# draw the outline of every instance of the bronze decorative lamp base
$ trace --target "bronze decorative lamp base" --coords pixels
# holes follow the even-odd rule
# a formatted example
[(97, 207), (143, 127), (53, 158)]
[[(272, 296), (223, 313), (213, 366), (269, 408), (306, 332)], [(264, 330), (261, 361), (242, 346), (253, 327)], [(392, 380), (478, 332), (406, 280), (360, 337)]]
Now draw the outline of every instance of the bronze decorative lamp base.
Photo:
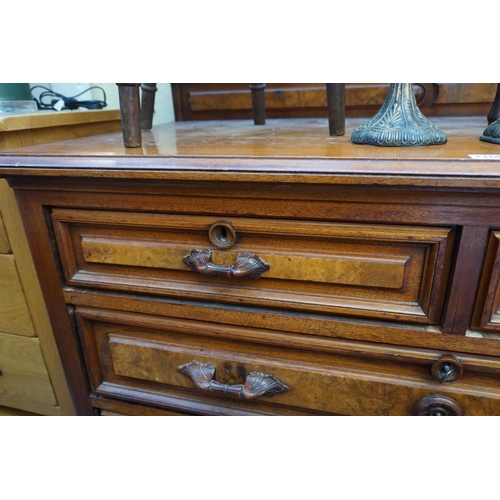
[(482, 137), (481, 135), (480, 140), (498, 144), (500, 144), (500, 118), (489, 125), (484, 131)]
[(443, 144), (447, 142), (447, 135), (428, 120), (420, 111), (417, 106), (412, 83), (393, 83), (390, 87), (385, 101), (381, 108), (371, 120), (355, 129), (351, 137), (352, 143), (379, 146), (425, 146)]

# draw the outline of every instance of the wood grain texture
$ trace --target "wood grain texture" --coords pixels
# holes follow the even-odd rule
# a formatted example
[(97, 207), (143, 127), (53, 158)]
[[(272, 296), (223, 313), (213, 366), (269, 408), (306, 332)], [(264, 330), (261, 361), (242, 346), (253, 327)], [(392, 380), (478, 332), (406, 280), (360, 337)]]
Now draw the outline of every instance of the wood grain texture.
[[(146, 326), (146, 315), (154, 315), (155, 319), (148, 323), (152, 328), (163, 328), (162, 317), (187, 318), (217, 324), (217, 329), (227, 324), (232, 326), (233, 337), (260, 343), (273, 343), (324, 351), (340, 349), (346, 343), (354, 343), (352, 348), (358, 352), (366, 352), (366, 356), (377, 356), (382, 353), (392, 356), (391, 346), (403, 346), (430, 349), (438, 358), (437, 350), (449, 350), (455, 352), (462, 361), (476, 355), (482, 356), (480, 360), (470, 362), (477, 370), (481, 366), (486, 366), (493, 371), (498, 371), (498, 361), (496, 357), (500, 356), (500, 343), (497, 338), (451, 335), (442, 334), (437, 327), (401, 324), (390, 322), (353, 320), (348, 317), (330, 317), (323, 315), (291, 313), (261, 309), (243, 309), (228, 305), (167, 299), (152, 297), (147, 298), (100, 292), (96, 291), (92, 294), (76, 290), (66, 291), (65, 296), (68, 303), (83, 306), (85, 313), (80, 309), (80, 314), (96, 320), (104, 318), (109, 321), (133, 323), (132, 317), (122, 315), (128, 311), (142, 314), (142, 325)], [(87, 311), (87, 307), (92, 308), (92, 312)], [(245, 327), (244, 331), (235, 327)]]
[[(180, 392), (186, 394), (196, 393), (198, 397), (217, 402), (220, 398), (216, 396), (200, 394), (190, 379), (181, 375), (177, 367), (194, 360), (215, 364), (219, 382), (229, 384), (242, 383), (248, 373), (253, 370), (274, 375), (289, 386), (289, 390), (275, 396), (261, 396), (260, 401), (245, 404), (246, 410), (275, 404), (302, 408), (320, 412), (353, 415), (398, 415), (411, 414), (413, 406), (418, 400), (436, 391), (444, 395), (451, 395), (460, 402), (467, 414), (499, 414), (500, 394), (496, 395), (489, 375), (466, 372), (460, 381), (442, 385), (431, 375), (431, 367), (391, 361), (377, 362), (368, 358), (359, 358), (354, 350), (349, 357), (266, 345), (250, 344), (232, 340), (227, 342), (223, 331), (216, 337), (204, 337), (201, 328), (196, 335), (191, 329), (194, 322), (177, 320), (170, 323), (171, 327), (160, 331), (99, 321), (82, 324), (88, 362), (94, 367), (94, 390), (99, 395), (101, 387), (108, 396), (121, 387), (135, 389), (141, 388), (148, 390), (141, 395), (143, 404), (152, 399), (147, 393), (166, 394)], [(185, 325), (184, 333), (179, 334), (177, 328)], [(476, 405), (477, 398), (481, 399), (483, 407)], [(230, 395), (222, 398), (231, 400)]]
[[(172, 85), (176, 121), (190, 120), (251, 119), (251, 102), (248, 92), (248, 84), (212, 83), (186, 83)], [(495, 93), (495, 84), (451, 83), (427, 84), (415, 84), (415, 92), (418, 104), (425, 115), (458, 115), (487, 114)], [(266, 93), (267, 112), (269, 118), (282, 118), (327, 117), (327, 102), (324, 83), (268, 83)], [(348, 83), (346, 87), (345, 99), (347, 116), (373, 116), (383, 103), (390, 84)]]
[[(0, 254), (6, 254), (11, 252), (10, 245), (2, 218), (0, 213)], [(4, 182), (6, 181), (1, 181)]]
[[(359, 316), (380, 317), (430, 323), (438, 322), (450, 258), (449, 247), (454, 236), (449, 229), (375, 225), (329, 224), (236, 218), (231, 218), (238, 240), (230, 250), (222, 251), (211, 246), (206, 228), (217, 219), (182, 216), (130, 213), (125, 222), (121, 213), (55, 209), (53, 213), (57, 238), (68, 284), (79, 286), (85, 285), (124, 289), (146, 290), (151, 293), (183, 295), (193, 298), (216, 294), (218, 301), (230, 301), (242, 304), (277, 305), (287, 308), (331, 312), (347, 312)], [(215, 276), (195, 275), (182, 260), (194, 248), (207, 248), (211, 250), (213, 264), (231, 266), (242, 251), (258, 255), (270, 268), (262, 274), (259, 280), (240, 280)], [(187, 206), (177, 204), (177, 211), (184, 212), (191, 210), (192, 199), (186, 199)], [(119, 230), (103, 228), (102, 224), (120, 226)], [(222, 205), (229, 206), (228, 200), (220, 199)]]
[[(455, 274), (451, 287), (450, 294), (448, 299), (446, 319), (443, 324), (443, 332), (448, 333), (461, 334), (465, 334), (471, 323), (471, 318), (476, 300), (476, 296), (487, 243), (489, 235), (489, 227), (479, 226), (472, 227), (468, 226), (463, 226), (462, 231), (461, 242), (456, 259), (455, 267), (462, 271)], [(466, 289), (469, 293), (462, 293)]]
[(35, 114), (4, 116), (0, 117), (0, 149), (14, 148), (63, 140), (74, 139), (87, 136), (117, 132), (121, 129), (119, 110), (101, 110), (97, 111), (90, 111), (46, 112)]
[[(39, 344), (49, 371), (51, 379), (58, 401), (58, 408), (59, 414), (68, 415), (74, 415), (73, 403), (67, 385), (58, 351), (54, 341), (52, 328), (44, 302), (43, 294), (40, 286), (28, 243), (24, 231), (19, 230), (23, 225), (13, 190), (9, 188), (5, 180), (0, 180), (0, 210), (4, 214), (6, 228), (9, 233), (16, 264), (29, 312), (28, 317), (33, 325), (34, 331), (39, 339)], [(11, 293), (6, 289), (4, 293)]]
[(485, 261), (482, 272), (481, 279), (475, 313), (473, 319), (473, 326), (478, 329), (482, 330), (500, 332), (500, 231), (491, 231), (489, 237), (489, 242), (486, 252)]
[(8, 333), (27, 336), (34, 336), (36, 335), (21, 283), (18, 275), (14, 255), (0, 255), (0, 332)]
[[(7, 232), (11, 240), (12, 250), (16, 257), (16, 263), (35, 331), (39, 338), (40, 346), (47, 364), (59, 405), (55, 406), (40, 405), (32, 401), (22, 401), (17, 398), (10, 399), (8, 405), (37, 413), (51, 415), (74, 415), (73, 403), (67, 387), (60, 359), (54, 341), (51, 327), (43, 301), (43, 297), (38, 283), (29, 248), (24, 233), (20, 230), (22, 223), (13, 191), (9, 189), (5, 180), (0, 180), (0, 211), (3, 215)], [(0, 116), (0, 149), (26, 146), (60, 140), (119, 131), (121, 127), (119, 110), (48, 112), (23, 115)]]
[(101, 410), (101, 416), (114, 416), (112, 415), (121, 416), (190, 416), (189, 414), (177, 412), (169, 410), (138, 405), (121, 401), (116, 401), (99, 398), (94, 398), (93, 403), (94, 407)]
[[(57, 127), (66, 128), (72, 125), (86, 124), (88, 129), (102, 123), (117, 121), (119, 126), (120, 113), (118, 109), (111, 110), (87, 111), (79, 111), (43, 112), (30, 114), (8, 115), (2, 115), (0, 118), (0, 133), (16, 131), (25, 130), (33, 131), (34, 129), (59, 128)], [(61, 129), (56, 131), (61, 134)], [(46, 129), (45, 133), (49, 133)]]
[[(121, 134), (111, 134), (98, 142), (89, 138), (30, 147), (4, 152), (0, 173), (7, 175), (34, 175), (55, 177), (64, 170), (64, 176), (111, 178), (189, 180), (272, 182), (289, 183), (359, 185), (359, 177), (363, 176), (363, 185), (417, 186), (470, 188), (499, 187), (500, 162), (486, 159), (480, 161), (470, 158), (469, 154), (498, 155), (498, 145), (478, 140), (485, 128), (485, 117), (434, 118), (433, 122), (448, 134), (448, 143), (442, 146), (406, 148), (401, 147), (389, 148), (351, 144), (350, 135), (355, 127), (364, 122), (359, 119), (346, 120), (346, 136), (330, 137), (324, 130), (325, 123), (319, 119), (301, 120), (278, 120), (270, 124), (269, 130), (233, 121), (202, 123), (191, 122), (162, 125), (144, 133), (144, 148), (124, 148)], [(63, 164), (58, 160), (65, 156)]]
[(118, 85), (123, 142), (125, 147), (130, 148), (138, 148), (142, 146), (141, 125), (141, 117), (139, 83), (121, 83), (116, 85)]
[[(355, 148), (347, 138), (325, 138), (324, 123), (307, 120), (277, 124), (266, 136), (250, 125), (230, 123), (174, 124), (152, 132), (144, 149), (126, 152), (118, 134), (35, 147), (0, 154), (0, 174), (8, 177), (17, 197), (57, 343), (78, 414), (90, 415), (105, 400), (104, 411), (120, 414), (162, 411), (202, 415), (297, 415), (301, 414), (410, 415), (418, 402), (432, 395), (454, 399), (467, 415), (499, 415), (500, 333), (475, 321), (477, 311), (496, 314), (496, 267), (500, 221), (500, 173), (498, 159), (475, 160), (469, 154), (496, 155), (473, 134), (484, 129), (484, 117), (440, 120), (450, 128), (450, 143), (434, 148)], [(223, 395), (199, 393), (190, 380), (171, 370), (195, 360), (215, 364), (219, 384), (241, 384), (249, 370), (272, 373), (292, 389), (273, 398), (243, 401)], [(196, 248), (212, 250), (215, 266), (229, 266), (235, 256), (247, 251), (266, 257), (272, 265), (256, 280), (236, 283), (229, 278), (196, 274), (182, 267), (183, 254)], [(460, 379), (441, 382), (431, 368), (450, 355), (464, 371)], [(210, 228), (222, 220), (235, 230), (233, 245), (222, 249), (210, 239)]]
[(50, 380), (40, 349), (38, 339), (23, 338), (15, 335), (0, 334), (0, 369), (2, 373), (0, 377), (0, 404), (8, 406), (11, 399), (32, 402), (49, 406), (53, 406), (57, 404)]
[(3, 416), (37, 416), (36, 414), (13, 408), (2, 406), (0, 406), (0, 417)]

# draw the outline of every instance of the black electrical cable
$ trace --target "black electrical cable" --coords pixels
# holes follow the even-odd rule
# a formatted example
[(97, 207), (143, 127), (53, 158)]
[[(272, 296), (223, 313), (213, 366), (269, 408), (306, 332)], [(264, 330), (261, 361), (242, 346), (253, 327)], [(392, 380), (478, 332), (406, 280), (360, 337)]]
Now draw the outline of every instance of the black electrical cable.
[[(38, 85), (31, 88), (31, 92), (35, 89), (40, 88), (44, 90), (39, 96), (39, 100), (34, 98), (35, 101), (39, 110), (55, 110), (55, 104), (62, 100), (64, 105), (61, 109), (67, 109), (74, 110), (80, 107), (88, 109), (102, 109), (107, 106), (106, 98), (106, 94), (103, 88), (98, 86), (93, 86), (71, 97), (68, 97), (54, 91), (44, 86)], [(102, 91), (103, 95), (103, 100), (90, 100), (80, 101), (76, 99), (87, 92), (91, 91), (93, 89), (98, 89)], [(50, 103), (46, 101), (50, 98)]]

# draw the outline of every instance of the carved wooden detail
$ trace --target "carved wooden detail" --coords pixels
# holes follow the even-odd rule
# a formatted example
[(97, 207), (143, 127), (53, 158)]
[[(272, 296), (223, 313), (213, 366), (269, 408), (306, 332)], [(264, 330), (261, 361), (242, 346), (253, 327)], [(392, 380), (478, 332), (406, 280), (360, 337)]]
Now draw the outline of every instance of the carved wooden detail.
[(224, 384), (214, 380), (215, 372), (215, 366), (209, 363), (203, 363), (193, 360), (192, 362), (178, 367), (179, 371), (190, 378), (198, 388), (210, 392), (214, 392), (237, 396), (246, 399), (253, 399), (262, 396), (273, 396), (289, 390), (288, 386), (279, 380), (272, 374), (266, 374), (255, 371), (250, 372), (247, 376), (244, 384)]

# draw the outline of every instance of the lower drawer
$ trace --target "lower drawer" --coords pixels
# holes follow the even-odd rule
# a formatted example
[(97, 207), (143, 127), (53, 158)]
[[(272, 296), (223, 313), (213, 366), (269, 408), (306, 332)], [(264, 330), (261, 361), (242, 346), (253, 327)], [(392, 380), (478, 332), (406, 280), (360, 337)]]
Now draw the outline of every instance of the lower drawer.
[[(307, 413), (351, 415), (412, 415), (416, 406), (421, 413), (462, 413), (468, 415), (500, 415), (500, 392), (497, 373), (481, 369), (479, 360), (475, 369), (465, 370), (459, 379), (440, 383), (431, 369), (441, 354), (431, 351), (400, 349), (390, 346), (386, 356), (380, 348), (371, 356), (367, 347), (361, 357), (354, 347), (349, 351), (349, 344), (323, 341), (324, 351), (301, 348), (274, 345), (267, 337), (266, 331), (192, 321), (86, 308), (79, 308), (77, 312), (88, 368), (92, 377), (93, 397), (113, 398), (182, 411), (207, 414), (300, 414)], [(238, 340), (238, 335), (248, 338), (251, 332), (257, 339), (253, 342)]]
[(0, 333), (0, 405), (15, 406), (15, 402), (33, 402), (52, 406), (57, 404), (50, 380), (40, 348), (38, 339)]

